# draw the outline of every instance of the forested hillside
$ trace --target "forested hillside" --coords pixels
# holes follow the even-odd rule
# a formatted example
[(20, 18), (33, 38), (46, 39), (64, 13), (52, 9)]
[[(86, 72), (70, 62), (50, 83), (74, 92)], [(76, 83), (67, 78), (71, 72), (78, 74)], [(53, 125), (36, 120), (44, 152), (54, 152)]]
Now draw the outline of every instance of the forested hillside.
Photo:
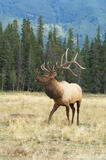
[(74, 33), (71, 27), (67, 32), (68, 37), (61, 39), (58, 34), (55, 25), (53, 30), (50, 30), (48, 36), (47, 42), (44, 46), (44, 32), (42, 19), (41, 15), (38, 19), (38, 26), (36, 34), (34, 32), (29, 20), (30, 19), (23, 19), (23, 23), (22, 26), (20, 34), (17, 19), (10, 23), (6, 27), (4, 31), (1, 22), (0, 24), (0, 90), (14, 90), (37, 91), (41, 91), (42, 87), (35, 81), (35, 77), (40, 74), (43, 74), (40, 68), (40, 66), (45, 60), (46, 64), (49, 61), (51, 65), (55, 65), (56, 63), (60, 64), (60, 58), (67, 48), (70, 48), (69, 53), (69, 59), (74, 57), (75, 53), (78, 52), (79, 54), (77, 60), (82, 66), (86, 68), (85, 70), (81, 70), (74, 66), (72, 68), (74, 72), (78, 74), (78, 77), (74, 77), (69, 71), (59, 72), (57, 78), (59, 80), (65, 80), (69, 82), (76, 82), (82, 86), (84, 92), (101, 93), (106, 93), (106, 33), (104, 33), (104, 38), (101, 42), (100, 27), (98, 26), (95, 36), (91, 42), (88, 35), (85, 36), (85, 40), (82, 48), (80, 48), (79, 43), (79, 36), (77, 33), (77, 45), (75, 45), (73, 40), (74, 38)]
[(5, 26), (14, 19), (16, 19), (21, 22), (22, 18), (28, 18), (32, 21), (30, 22), (35, 25), (39, 16), (43, 16), (43, 18), (44, 24), (48, 25), (49, 29), (51, 24), (56, 24), (60, 26), (63, 30), (60, 32), (67, 32), (68, 28), (72, 27), (75, 35), (76, 37), (76, 33), (79, 33), (79, 38), (84, 41), (84, 36), (89, 33), (89, 38), (93, 38), (96, 34), (95, 30), (95, 26), (100, 25), (101, 27), (101, 34), (103, 37), (103, 33), (106, 32), (106, 1), (104, 0), (54, 0), (41, 0), (43, 1), (35, 0), (0, 0), (0, 21), (3, 22), (3, 26)]

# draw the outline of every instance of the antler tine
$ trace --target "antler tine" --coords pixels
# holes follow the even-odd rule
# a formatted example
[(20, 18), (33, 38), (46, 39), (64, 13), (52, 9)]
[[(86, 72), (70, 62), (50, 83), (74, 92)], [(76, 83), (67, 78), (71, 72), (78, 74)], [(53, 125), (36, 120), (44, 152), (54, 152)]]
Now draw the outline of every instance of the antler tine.
[(63, 63), (64, 54), (62, 55), (61, 60), (61, 64), (59, 67), (56, 63), (56, 66), (57, 70), (64, 69), (68, 70), (75, 76), (76, 76), (78, 75), (74, 73), (70, 68), (70, 67), (72, 64), (76, 64), (79, 68), (84, 69), (86, 69), (80, 65), (76, 60), (78, 55), (78, 53), (76, 53), (75, 57), (72, 59), (74, 60), (68, 61), (68, 52), (69, 48), (67, 48), (65, 55), (66, 60), (64, 64)]
[(63, 59), (65, 54), (66, 58), (66, 63), (68, 61), (68, 57), (67, 59), (68, 55), (67, 57), (69, 48), (67, 48), (66, 53), (62, 55), (61, 60), (61, 67), (63, 64)]
[(52, 71), (55, 72), (56, 70), (55, 71), (55, 66), (53, 65)]
[(41, 69), (46, 72), (49, 73), (51, 72), (45, 67), (45, 62), (41, 65)]
[(74, 58), (74, 62), (75, 61), (78, 55), (78, 52), (77, 52)]
[(46, 72), (49, 73), (56, 71), (55, 68), (55, 66), (53, 66), (52, 70), (49, 65), (49, 62), (47, 62), (47, 64), (48, 70), (45, 66), (45, 62), (41, 65), (41, 69)]
[(67, 57), (69, 48), (67, 48), (66, 53), (66, 61), (67, 63), (68, 59)]
[(61, 58), (61, 65), (63, 65), (63, 63), (64, 53)]
[(63, 69), (69, 70), (73, 75), (77, 77), (77, 74), (76, 74), (71, 70), (70, 65), (67, 67), (63, 67)]
[(69, 71), (75, 76), (78, 77), (77, 73), (76, 75), (69, 67)]
[(47, 65), (50, 72), (53, 72), (57, 70), (55, 70), (55, 66), (54, 64), (52, 68), (51, 69), (49, 65), (50, 63), (48, 61)]
[(83, 67), (79, 64), (79, 63), (75, 61), (74, 63), (80, 68), (83, 69), (87, 69)]
[(51, 69), (49, 65), (50, 64), (48, 60), (47, 65), (48, 68), (50, 72), (51, 70)]
[(78, 67), (82, 69), (87, 69), (83, 67), (76, 61), (77, 55), (78, 57), (78, 52), (77, 52), (74, 58), (73, 64), (74, 62)]
[(43, 66), (45, 65), (45, 61), (41, 66), (41, 69), (44, 70)]

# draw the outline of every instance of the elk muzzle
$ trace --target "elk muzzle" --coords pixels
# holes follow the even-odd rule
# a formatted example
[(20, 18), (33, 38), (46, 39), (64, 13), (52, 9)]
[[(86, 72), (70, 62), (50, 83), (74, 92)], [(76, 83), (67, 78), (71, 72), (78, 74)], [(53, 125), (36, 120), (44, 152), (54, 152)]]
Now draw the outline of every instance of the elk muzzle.
[(37, 76), (35, 79), (35, 81), (40, 82), (41, 77)]

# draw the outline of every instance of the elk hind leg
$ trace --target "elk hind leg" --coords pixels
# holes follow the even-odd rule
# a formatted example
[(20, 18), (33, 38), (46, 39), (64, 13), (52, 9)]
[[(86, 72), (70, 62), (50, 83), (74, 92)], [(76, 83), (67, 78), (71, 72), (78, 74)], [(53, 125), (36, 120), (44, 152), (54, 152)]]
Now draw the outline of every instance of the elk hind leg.
[(72, 110), (72, 117), (71, 124), (73, 124), (74, 119), (75, 109), (74, 104), (70, 104), (70, 106)]
[(66, 106), (66, 114), (68, 121), (69, 126), (70, 125), (69, 112), (69, 106)]
[(79, 111), (80, 105), (80, 101), (77, 101), (77, 125), (79, 125)]

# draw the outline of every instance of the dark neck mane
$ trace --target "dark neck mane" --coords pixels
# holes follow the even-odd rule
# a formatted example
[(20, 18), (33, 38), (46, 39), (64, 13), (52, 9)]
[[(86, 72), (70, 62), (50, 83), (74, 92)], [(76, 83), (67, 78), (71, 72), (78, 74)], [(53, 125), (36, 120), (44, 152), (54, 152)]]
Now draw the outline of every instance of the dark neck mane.
[(57, 99), (62, 97), (62, 92), (63, 92), (60, 87), (59, 84), (59, 83), (56, 79), (52, 79), (48, 85), (46, 86), (45, 87), (45, 92), (49, 97), (53, 99)]

